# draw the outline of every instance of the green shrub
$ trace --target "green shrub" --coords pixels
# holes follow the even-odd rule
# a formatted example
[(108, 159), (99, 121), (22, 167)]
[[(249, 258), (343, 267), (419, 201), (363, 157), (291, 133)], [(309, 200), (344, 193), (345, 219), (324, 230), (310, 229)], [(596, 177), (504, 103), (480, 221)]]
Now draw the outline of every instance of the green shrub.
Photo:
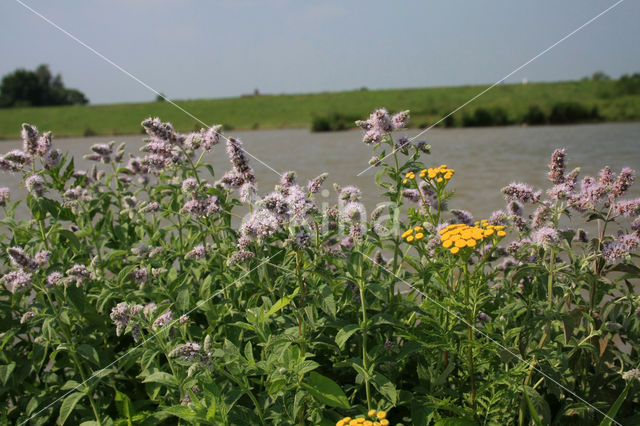
[(485, 108), (479, 107), (471, 114), (466, 114), (463, 116), (462, 125), (465, 127), (497, 126), (502, 126), (512, 124), (505, 109), (501, 107)]
[(523, 117), (522, 121), (527, 124), (532, 125), (541, 125), (546, 123), (547, 119), (546, 115), (542, 109), (537, 105), (531, 105), (526, 113)]
[(566, 124), (582, 122), (595, 121), (600, 119), (600, 117), (597, 106), (592, 107), (590, 108), (578, 102), (560, 102), (553, 105), (551, 112), (548, 119), (549, 123), (554, 124)]
[(314, 132), (339, 131), (355, 128), (355, 122), (359, 117), (336, 112), (323, 116), (317, 116), (313, 117), (311, 125), (311, 131)]

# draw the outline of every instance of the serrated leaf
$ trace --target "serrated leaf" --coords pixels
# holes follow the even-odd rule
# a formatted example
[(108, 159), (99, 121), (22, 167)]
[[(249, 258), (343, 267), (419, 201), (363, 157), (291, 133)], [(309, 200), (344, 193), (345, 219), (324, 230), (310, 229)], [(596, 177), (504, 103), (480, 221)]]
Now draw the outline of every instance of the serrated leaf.
[(177, 405), (175, 406), (167, 407), (162, 410), (163, 413), (167, 413), (192, 423), (196, 422), (198, 420), (198, 416), (189, 408), (185, 406)]
[(264, 317), (265, 319), (281, 310), (290, 303), (299, 291), (297, 287), (292, 294), (288, 296), (284, 296), (275, 303), (271, 307)]
[(434, 426), (477, 426), (479, 425), (475, 422), (469, 419), (461, 418), (446, 418), (440, 420), (436, 422)]
[(95, 365), (100, 366), (100, 362), (98, 354), (96, 350), (93, 346), (86, 344), (80, 344), (75, 350), (84, 358), (90, 361)]
[(549, 406), (545, 399), (533, 388), (526, 386), (524, 388), (524, 395), (528, 404), (533, 421), (538, 425), (546, 425), (551, 424), (551, 411)]
[(373, 377), (373, 383), (377, 390), (385, 397), (394, 405), (396, 404), (397, 400), (397, 390), (394, 384), (387, 378), (381, 374), (375, 374)]
[(350, 409), (351, 407), (345, 394), (337, 383), (326, 377), (315, 372), (311, 372), (301, 384), (318, 402), (336, 408)]
[(120, 416), (125, 417), (127, 420), (129, 425), (132, 425), (132, 415), (135, 414), (134, 411), (133, 405), (130, 398), (125, 394), (121, 392), (116, 389), (115, 401), (116, 407)]
[(168, 373), (160, 371), (157, 371), (145, 377), (142, 383), (159, 383), (168, 386), (177, 386), (178, 384), (177, 379), (172, 375)]
[(4, 386), (5, 386), (16, 366), (16, 362), (12, 362), (12, 363), (4, 365), (0, 365), (0, 380)]
[(335, 340), (336, 344), (338, 345), (340, 349), (343, 349), (347, 341), (355, 332), (359, 330), (359, 326), (355, 324), (349, 324), (338, 331), (336, 335)]
[(69, 416), (73, 411), (75, 407), (78, 403), (86, 394), (82, 392), (74, 392), (67, 396), (63, 401), (60, 408), (59, 419), (61, 425), (64, 425)]
[(318, 368), (320, 366), (317, 362), (310, 360), (305, 360), (301, 365), (299, 369), (298, 368), (298, 373), (299, 375), (303, 375), (313, 370)]
[(610, 426), (617, 413), (625, 400), (630, 389), (632, 387), (633, 381), (629, 381), (612, 406), (605, 417), (600, 424), (600, 426)]

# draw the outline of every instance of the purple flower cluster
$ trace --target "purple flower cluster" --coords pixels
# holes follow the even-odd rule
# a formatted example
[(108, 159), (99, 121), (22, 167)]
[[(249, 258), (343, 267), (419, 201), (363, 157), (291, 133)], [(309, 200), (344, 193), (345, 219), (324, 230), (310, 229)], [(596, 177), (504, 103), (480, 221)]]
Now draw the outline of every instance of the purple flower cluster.
[(109, 163), (111, 162), (111, 155), (113, 152), (113, 147), (115, 142), (111, 142), (108, 144), (95, 144), (91, 146), (92, 153), (84, 156), (85, 159), (98, 162)]
[(246, 250), (238, 250), (232, 254), (229, 258), (226, 263), (227, 266), (232, 266), (239, 263), (243, 263), (248, 261), (254, 258), (256, 256), (253, 252)]
[(233, 138), (228, 138), (226, 144), (226, 150), (232, 165), (232, 170), (226, 172), (223, 176), (217, 183), (217, 185), (228, 188), (238, 188), (247, 183), (251, 184), (255, 184), (255, 177), (253, 169), (250, 166), (245, 154), (242, 143), (240, 140)]
[(202, 244), (199, 244), (186, 254), (187, 259), (188, 258), (192, 258), (197, 260), (204, 259), (206, 256), (210, 249), (209, 247)]
[(373, 112), (367, 120), (363, 121), (356, 121), (356, 125), (362, 128), (365, 132), (363, 139), (363, 142), (367, 144), (376, 144), (382, 141), (384, 135), (394, 130), (404, 128), (408, 122), (409, 118), (409, 111), (402, 111), (392, 116), (391, 117), (386, 109), (378, 109)]
[(171, 358), (178, 358), (188, 362), (193, 362), (201, 360), (201, 346), (197, 343), (186, 343), (175, 348), (167, 355)]
[(317, 193), (320, 189), (320, 188), (325, 181), (328, 176), (328, 173), (324, 173), (311, 180), (307, 183), (307, 191), (312, 194)]
[(5, 207), (8, 201), (9, 201), (10, 193), (9, 188), (5, 187), (1, 187), (0, 190), (0, 207)]
[(548, 247), (555, 242), (558, 238), (557, 230), (549, 226), (545, 226), (538, 229), (532, 233), (532, 238), (534, 243), (540, 246)]
[(241, 235), (248, 238), (261, 240), (272, 235), (289, 223), (304, 224), (311, 213), (315, 212), (317, 208), (314, 201), (304, 189), (295, 183), (295, 175), (292, 171), (284, 174), (279, 186), (276, 186), (275, 190), (264, 197), (257, 203), (257, 207), (246, 221), (241, 225), (240, 230)]
[(454, 218), (452, 223), (464, 224), (466, 225), (473, 226), (474, 224), (474, 220), (472, 214), (466, 210), (452, 209), (451, 212), (453, 214)]
[(635, 234), (622, 234), (616, 239), (606, 244), (602, 250), (602, 255), (604, 259), (611, 263), (614, 263), (625, 259), (629, 257), (630, 252), (634, 251), (640, 244), (640, 237)]
[(0, 170), (14, 172), (19, 171), (32, 162), (34, 158), (40, 157), (46, 168), (50, 168), (58, 164), (61, 156), (59, 151), (52, 149), (52, 137), (51, 132), (45, 132), (40, 135), (36, 127), (26, 123), (22, 123), (21, 137), (23, 140), (23, 150), (13, 150), (0, 157)]
[(158, 317), (153, 323), (153, 328), (157, 329), (162, 328), (173, 320), (173, 313), (171, 310), (167, 310), (167, 311)]
[(220, 211), (220, 207), (218, 204), (218, 198), (215, 196), (209, 196), (204, 199), (200, 199), (194, 198), (187, 201), (185, 203), (181, 209), (181, 213), (187, 213), (194, 217), (208, 217)]
[(566, 156), (565, 149), (556, 149), (551, 156), (551, 160), (549, 164), (549, 171), (548, 176), (550, 181), (555, 185), (559, 185), (564, 183), (565, 179), (565, 158)]
[(2, 283), (9, 292), (14, 293), (18, 292), (23, 291), (31, 287), (31, 273), (28, 273), (21, 269), (9, 272), (0, 279), (0, 283)]
[(123, 332), (126, 328), (133, 314), (130, 306), (126, 303), (122, 302), (112, 309), (110, 317), (116, 326), (116, 335), (121, 336)]
[(39, 175), (35, 174), (30, 176), (25, 179), (25, 185), (29, 193), (36, 197), (39, 197), (43, 195), (45, 190), (43, 178)]
[(76, 264), (66, 271), (66, 277), (63, 282), (66, 284), (75, 283), (77, 288), (83, 284), (90, 279), (95, 279), (94, 274), (88, 270), (86, 266), (80, 264)]
[(523, 183), (516, 183), (514, 182), (503, 188), (501, 191), (504, 195), (507, 201), (518, 201), (524, 203), (535, 203), (540, 200), (541, 192), (539, 191), (535, 192), (530, 186)]

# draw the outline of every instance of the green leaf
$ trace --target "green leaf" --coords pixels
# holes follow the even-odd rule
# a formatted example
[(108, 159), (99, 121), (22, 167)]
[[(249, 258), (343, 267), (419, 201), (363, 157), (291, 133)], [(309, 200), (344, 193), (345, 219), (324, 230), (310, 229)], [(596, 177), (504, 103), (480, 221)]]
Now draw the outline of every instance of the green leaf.
[(345, 394), (337, 383), (330, 379), (317, 373), (312, 371), (301, 384), (317, 401), (326, 405), (337, 408), (350, 409), (351, 407)]
[(332, 319), (335, 319), (336, 315), (336, 308), (335, 299), (333, 293), (328, 285), (323, 284), (318, 289), (322, 297), (320, 301), (320, 308), (324, 311), (331, 316)]
[(7, 365), (0, 365), (0, 381), (2, 381), (3, 386), (4, 384), (5, 386), (16, 366), (16, 362), (13, 362)]
[(414, 426), (426, 426), (430, 423), (433, 416), (433, 409), (429, 407), (423, 403), (419, 401), (414, 398), (411, 398), (411, 415), (412, 421)]
[(67, 419), (74, 409), (77, 404), (86, 394), (82, 392), (74, 392), (66, 397), (62, 403), (60, 409), (59, 418), (61, 426), (62, 424), (63, 426)]
[(397, 400), (397, 390), (394, 384), (387, 378), (381, 374), (375, 374), (373, 377), (373, 383), (377, 390), (385, 397), (394, 405), (396, 404)]
[(434, 426), (477, 426), (479, 425), (475, 422), (469, 419), (461, 418), (446, 418), (440, 420), (436, 422)]
[(535, 390), (532, 387), (524, 386), (524, 393), (533, 421), (538, 425), (546, 425), (551, 424), (551, 411), (549, 406), (545, 399)]
[(524, 394), (529, 410), (532, 419), (536, 426), (542, 426), (542, 422), (534, 406), (533, 405), (529, 396), (529, 392), (525, 391)]
[(185, 406), (177, 405), (175, 406), (167, 407), (162, 410), (163, 413), (167, 413), (180, 418), (189, 422), (193, 423), (198, 420), (198, 416), (189, 408)]
[(150, 349), (145, 351), (140, 359), (140, 364), (142, 372), (143, 371), (148, 370), (150, 366), (159, 352), (159, 351), (152, 349)]
[(115, 401), (116, 407), (120, 416), (125, 417), (128, 425), (132, 425), (132, 416), (135, 412), (130, 398), (125, 394), (121, 392), (116, 389)]
[(336, 343), (340, 349), (343, 349), (347, 341), (355, 332), (359, 330), (359, 326), (355, 324), (349, 324), (338, 331), (335, 338)]
[(179, 291), (177, 296), (176, 299), (176, 308), (181, 311), (186, 311), (189, 307), (190, 299), (190, 295), (189, 288), (185, 288), (180, 291)]
[(93, 346), (86, 344), (80, 344), (75, 350), (84, 358), (90, 361), (97, 366), (100, 366), (99, 356), (96, 350)]
[(267, 313), (266, 313), (264, 317), (265, 319), (274, 314), (278, 312), (289, 304), (297, 294), (299, 290), (296, 288), (294, 292), (290, 295), (289, 296), (285, 296), (277, 301), (278, 302), (274, 303)]
[(177, 386), (178, 382), (174, 376), (168, 373), (160, 371), (157, 371), (144, 378), (143, 383), (147, 383), (151, 382), (158, 383), (168, 386)]
[(216, 403), (215, 398), (211, 398), (210, 404), (207, 410), (206, 416), (206, 420), (208, 421), (212, 421), (215, 419), (216, 409)]
[(607, 413), (607, 417), (604, 418), (600, 424), (600, 426), (610, 426), (617, 413), (625, 400), (630, 389), (632, 385), (632, 381), (629, 381), (614, 403), (613, 405)]

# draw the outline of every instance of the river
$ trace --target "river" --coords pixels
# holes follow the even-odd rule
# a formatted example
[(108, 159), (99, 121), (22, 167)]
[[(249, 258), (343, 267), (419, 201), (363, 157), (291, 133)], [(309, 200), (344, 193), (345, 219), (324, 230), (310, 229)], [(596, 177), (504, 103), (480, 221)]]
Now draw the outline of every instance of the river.
[[(640, 123), (610, 123), (588, 125), (447, 129), (433, 129), (425, 134), (424, 138), (432, 147), (431, 155), (423, 155), (422, 159), (427, 165), (436, 166), (444, 163), (457, 171), (450, 185), (457, 191), (449, 207), (469, 210), (477, 218), (487, 217), (491, 212), (504, 206), (504, 201), (499, 189), (513, 181), (524, 182), (540, 188), (548, 188), (547, 165), (554, 148), (567, 148), (568, 170), (581, 167), (581, 176), (597, 174), (604, 165), (608, 165), (617, 173), (624, 165), (640, 171)], [(369, 211), (380, 201), (374, 179), (375, 167), (358, 177), (358, 173), (367, 167), (372, 149), (361, 142), (361, 133), (357, 131), (326, 133), (313, 133), (300, 129), (279, 130), (231, 131), (227, 135), (241, 138), (246, 150), (278, 171), (296, 170), (301, 183), (323, 172), (330, 173), (325, 188), (331, 190), (319, 196), (321, 200), (331, 203), (336, 200), (331, 183), (356, 185), (362, 189), (365, 203)], [(136, 152), (142, 144), (142, 135), (74, 138), (54, 138), (54, 147), (73, 153), (78, 167), (90, 167), (92, 163), (81, 159), (92, 144), (111, 141), (126, 142), (130, 152)], [(271, 190), (279, 178), (275, 173), (252, 158), (251, 163), (256, 172), (260, 194)], [(218, 146), (203, 159), (212, 164), (218, 178), (230, 167), (223, 146)], [(0, 186), (9, 186), (14, 200), (24, 195), (19, 174), (0, 173)], [(21, 141), (0, 141), (0, 152), (21, 147)], [(636, 198), (640, 196), (640, 184), (636, 184), (627, 196)], [(404, 132), (407, 136), (416, 135), (417, 129)]]

